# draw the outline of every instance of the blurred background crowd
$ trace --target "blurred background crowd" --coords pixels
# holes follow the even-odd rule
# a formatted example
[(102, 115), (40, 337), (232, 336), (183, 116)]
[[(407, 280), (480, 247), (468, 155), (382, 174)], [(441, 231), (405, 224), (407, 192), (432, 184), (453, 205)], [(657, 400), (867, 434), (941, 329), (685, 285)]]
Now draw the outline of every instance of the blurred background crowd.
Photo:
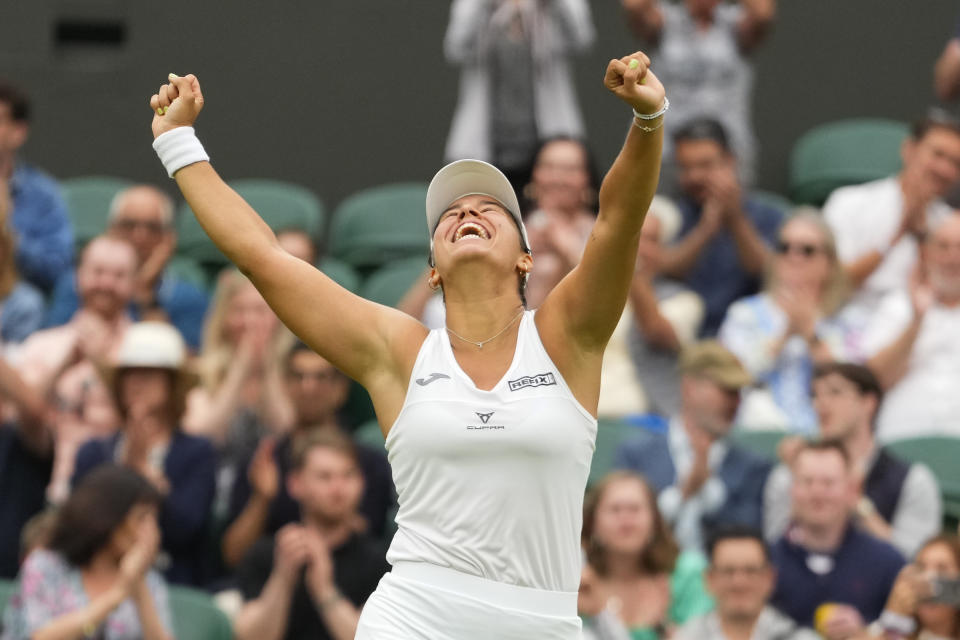
[[(761, 57), (775, 36), (816, 46), (817, 33), (798, 32), (775, 0), (621, 0), (453, 0), (435, 40), (459, 81), (440, 88), (425, 76), (422, 92), (442, 90), (451, 110), (443, 122), (420, 122), (375, 87), (395, 59), (349, 69), (349, 51), (332, 54), (327, 66), (356, 81), (352, 99), (376, 105), (377, 125), (352, 131), (356, 159), (313, 148), (318, 166), (305, 169), (291, 157), (264, 157), (255, 142), (274, 133), (296, 149), (301, 104), (285, 103), (260, 75), (221, 112), (257, 105), (265, 112), (231, 132), (244, 156), (218, 155), (216, 112), (200, 122), (215, 164), (273, 228), (282, 246), (360, 296), (402, 309), (432, 328), (444, 326), (442, 301), (427, 285), (426, 183), (405, 181), (429, 153), (391, 141), (429, 124), (447, 137), (427, 166), (468, 156), (502, 167), (522, 198), (535, 264), (526, 295), (534, 309), (579, 260), (595, 219), (604, 143), (593, 138), (589, 94), (576, 67), (618, 38), (647, 53), (671, 100), (659, 194), (647, 212), (629, 301), (604, 359), (597, 445), (585, 504), (580, 608), (586, 640), (656, 639), (960, 638), (960, 223), (960, 124), (952, 101), (960, 95), (960, 32), (944, 26), (930, 56), (901, 85), (898, 53), (863, 53), (864, 78), (843, 77), (848, 89), (885, 67), (888, 105), (871, 103), (868, 89), (851, 118), (817, 118), (838, 84), (816, 66), (824, 51), (792, 53), (812, 66), (801, 77), (781, 78)], [(57, 85), (68, 100), (33, 102), (25, 89), (37, 85), (28, 63), (0, 50), (0, 311), (0, 638), (353, 638), (358, 612), (384, 572), (397, 506), (384, 440), (366, 393), (284, 328), (252, 284), (213, 246), (160, 172), (138, 173), (149, 139), (122, 133), (127, 160), (93, 134), (79, 146), (27, 143), (81, 111), (92, 86), (70, 89), (128, 36), (104, 5), (96, 12), (56, 23), (55, 37), (72, 71)], [(771, 121), (764, 94), (796, 94), (803, 99), (777, 117), (812, 123), (786, 144), (767, 145), (754, 111)], [(355, 189), (303, 180), (333, 161)], [(619, 114), (597, 134), (623, 136), (630, 114)], [(229, 167), (249, 167), (272, 167), (257, 178), (233, 179)], [(117, 120), (148, 123), (144, 98)], [(112, 118), (109, 110), (83, 113), (84, 130)], [(300, 51), (317, 65), (310, 43), (291, 42), (285, 65)], [(219, 102), (217, 78), (200, 75), (212, 106)], [(923, 80), (930, 104), (900, 93)], [(317, 116), (311, 126), (321, 132), (337, 120)], [(326, 186), (340, 199), (328, 211)]]

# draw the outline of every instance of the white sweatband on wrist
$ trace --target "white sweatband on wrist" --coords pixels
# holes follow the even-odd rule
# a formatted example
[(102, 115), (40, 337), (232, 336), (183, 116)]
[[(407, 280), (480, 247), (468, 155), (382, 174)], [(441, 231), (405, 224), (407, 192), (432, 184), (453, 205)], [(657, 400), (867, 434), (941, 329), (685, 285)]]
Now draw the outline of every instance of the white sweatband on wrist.
[(195, 134), (193, 127), (184, 126), (175, 128), (160, 135), (153, 141), (153, 148), (167, 171), (169, 177), (173, 178), (175, 173), (182, 168), (191, 164), (204, 161), (209, 161), (209, 157)]

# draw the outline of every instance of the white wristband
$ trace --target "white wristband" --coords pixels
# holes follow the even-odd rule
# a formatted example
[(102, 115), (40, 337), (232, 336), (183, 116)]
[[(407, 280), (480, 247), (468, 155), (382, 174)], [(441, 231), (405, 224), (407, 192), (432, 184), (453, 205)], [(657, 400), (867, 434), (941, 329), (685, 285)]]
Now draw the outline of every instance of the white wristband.
[(160, 135), (153, 141), (153, 148), (167, 171), (169, 177), (173, 178), (175, 173), (182, 168), (191, 164), (204, 161), (209, 161), (209, 157), (195, 134), (193, 127), (184, 127), (175, 128)]

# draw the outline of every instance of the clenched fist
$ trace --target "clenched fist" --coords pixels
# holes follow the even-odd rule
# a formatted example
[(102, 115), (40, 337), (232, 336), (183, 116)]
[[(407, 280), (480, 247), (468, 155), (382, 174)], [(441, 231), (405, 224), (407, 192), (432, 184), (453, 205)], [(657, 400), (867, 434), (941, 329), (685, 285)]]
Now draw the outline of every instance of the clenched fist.
[(614, 59), (609, 62), (604, 79), (605, 86), (619, 98), (628, 104), (640, 114), (650, 114), (658, 111), (664, 106), (665, 90), (659, 79), (649, 70), (650, 60), (643, 52), (639, 51), (619, 59)]
[(192, 73), (182, 77), (170, 74), (168, 78), (170, 82), (161, 86), (156, 94), (151, 97), (150, 105), (154, 113), (152, 124), (153, 133), (155, 138), (165, 132), (181, 126), (192, 126), (203, 107), (204, 102), (198, 79)]

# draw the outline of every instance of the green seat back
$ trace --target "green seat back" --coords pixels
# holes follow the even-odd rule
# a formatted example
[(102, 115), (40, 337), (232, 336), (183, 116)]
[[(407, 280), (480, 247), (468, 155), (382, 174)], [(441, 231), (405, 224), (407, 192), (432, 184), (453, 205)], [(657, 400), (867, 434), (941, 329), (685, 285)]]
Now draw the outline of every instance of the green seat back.
[(330, 254), (365, 272), (397, 259), (416, 255), (425, 260), (429, 251), (429, 238), (425, 216), (426, 185), (418, 183), (397, 183), (365, 189), (345, 199), (336, 209), (332, 218), (328, 247)]
[(616, 452), (622, 442), (641, 431), (643, 427), (638, 427), (618, 420), (602, 418), (598, 420), (598, 427), (595, 450), (588, 479), (588, 486), (592, 486), (605, 475), (614, 469), (614, 461)]
[(211, 597), (205, 593), (197, 590), (180, 586), (168, 586), (169, 604), (174, 627), (173, 634), (178, 640), (230, 640), (233, 634), (231, 624), (227, 617), (215, 604)]
[(900, 440), (887, 444), (888, 448), (897, 456), (911, 462), (921, 462), (927, 465), (937, 478), (941, 492), (944, 497), (945, 509), (951, 502), (955, 505), (960, 502), (960, 438), (940, 436), (929, 436)]
[(379, 424), (377, 420), (370, 420), (359, 426), (353, 433), (354, 440), (359, 443), (373, 448), (378, 450), (383, 451), (385, 446), (385, 441)]
[(68, 210), (74, 232), (75, 246), (79, 249), (92, 239), (106, 230), (109, 209), (113, 199), (118, 192), (133, 185), (131, 181), (115, 177), (101, 176), (86, 176), (61, 180), (61, 188)]
[(8, 602), (16, 591), (18, 586), (18, 582), (10, 580), (0, 579), (0, 620), (2, 620)]
[(348, 264), (340, 260), (328, 256), (320, 260), (316, 267), (342, 287), (353, 293), (357, 293), (360, 289), (361, 279), (358, 273)]
[[(316, 242), (320, 239), (325, 223), (323, 203), (309, 190), (299, 185), (280, 181), (257, 179), (243, 179), (230, 182), (230, 186), (248, 203), (275, 232), (290, 229), (305, 230)], [(178, 236), (178, 252), (193, 259), (209, 270), (218, 270), (228, 264), (227, 258), (219, 251), (200, 226), (188, 204), (184, 203), (180, 209), (177, 222)]]
[(735, 430), (732, 435), (734, 443), (750, 451), (755, 454), (772, 461), (777, 460), (777, 448), (780, 442), (787, 434), (782, 430)]
[(386, 264), (370, 275), (361, 289), (361, 295), (365, 298), (384, 305), (395, 307), (411, 287), (424, 272), (428, 264), (422, 255)]
[(210, 292), (210, 282), (208, 276), (201, 266), (193, 259), (183, 255), (174, 255), (168, 263), (166, 269), (175, 276), (196, 286), (205, 291)]
[(791, 154), (789, 172), (789, 188), (791, 199), (795, 202), (820, 206), (834, 189), (842, 186), (861, 183), (888, 176), (897, 172), (900, 167), (900, 147), (908, 132), (907, 125), (897, 121), (878, 119), (849, 119), (819, 126), (803, 134), (794, 146)]

